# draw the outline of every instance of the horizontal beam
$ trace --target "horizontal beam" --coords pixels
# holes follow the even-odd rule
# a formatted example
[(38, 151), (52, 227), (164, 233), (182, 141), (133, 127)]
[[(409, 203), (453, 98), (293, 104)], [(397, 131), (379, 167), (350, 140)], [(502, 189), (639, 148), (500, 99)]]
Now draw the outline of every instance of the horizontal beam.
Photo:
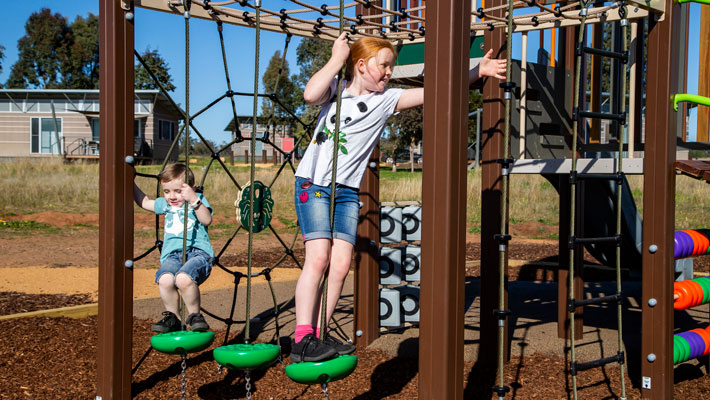
[[(524, 159), (515, 161), (511, 173), (516, 174), (569, 174), (572, 166), (572, 159)], [(605, 173), (609, 174), (617, 172), (617, 160), (612, 158), (596, 159), (581, 158), (577, 160), (577, 171), (581, 173)], [(643, 174), (643, 159), (635, 158), (624, 158), (622, 166), (624, 174)]]

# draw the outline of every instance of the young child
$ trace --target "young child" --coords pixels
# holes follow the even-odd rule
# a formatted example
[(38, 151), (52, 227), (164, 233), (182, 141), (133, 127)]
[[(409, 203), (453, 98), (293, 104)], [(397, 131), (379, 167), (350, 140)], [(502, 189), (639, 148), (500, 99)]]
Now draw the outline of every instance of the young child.
[[(168, 165), (159, 177), (164, 197), (151, 200), (134, 183), (134, 201), (145, 210), (165, 215), (164, 235), (160, 267), (156, 273), (155, 280), (159, 287), (159, 292), (165, 308), (162, 319), (152, 326), (152, 331), (163, 333), (181, 330), (182, 326), (178, 316), (179, 298), (178, 289), (182, 294), (185, 306), (189, 314), (185, 322), (194, 331), (207, 331), (209, 327), (200, 311), (200, 294), (198, 286), (207, 279), (211, 272), (214, 254), (207, 231), (212, 219), (212, 209), (204, 196), (194, 191), (194, 175), (181, 163)], [(186, 262), (182, 264), (185, 204), (188, 203), (188, 214)]]
[[(424, 89), (385, 89), (394, 68), (395, 55), (393, 45), (387, 40), (367, 37), (358, 40), (349, 48), (344, 33), (333, 44), (331, 57), (325, 66), (310, 78), (303, 95), (307, 104), (322, 106), (313, 138), (296, 171), (295, 202), (298, 219), (305, 244), (305, 262), (295, 290), (296, 312), (296, 328), (290, 357), (293, 362), (325, 360), (337, 354), (348, 354), (355, 350), (354, 346), (345, 344), (328, 335), (321, 341), (317, 340), (320, 333), (321, 288), (319, 283), (329, 267), (326, 321), (330, 321), (350, 266), (356, 235), (359, 205), (358, 192), (369, 157), (377, 143), (388, 118), (397, 112), (422, 105), (424, 100)], [(491, 76), (502, 79), (506, 64), (506, 60), (492, 60), (490, 50), (468, 76), (471, 83), (482, 76)], [(329, 218), (334, 134), (339, 134), (334, 220), (332, 235)], [(343, 82), (339, 132), (334, 133), (336, 106), (337, 74), (346, 64), (346, 76)]]

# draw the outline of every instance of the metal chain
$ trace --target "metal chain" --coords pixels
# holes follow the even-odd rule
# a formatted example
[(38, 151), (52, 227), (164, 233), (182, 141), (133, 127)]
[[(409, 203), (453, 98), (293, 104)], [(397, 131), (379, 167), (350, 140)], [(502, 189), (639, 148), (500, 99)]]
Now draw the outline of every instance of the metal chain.
[(323, 394), (323, 398), (327, 400), (328, 398), (329, 400), (328, 388), (328, 384), (326, 383), (322, 383), (321, 386), (321, 390)]
[(182, 353), (181, 358), (182, 356), (181, 366), (182, 370), (181, 375), (181, 400), (185, 400), (186, 398), (186, 372), (187, 366), (186, 361), (187, 357), (186, 353)]
[(246, 370), (245, 373), (245, 382), (246, 398), (249, 400), (251, 400), (252, 394), (251, 395), (251, 390), (250, 375), (248, 370)]

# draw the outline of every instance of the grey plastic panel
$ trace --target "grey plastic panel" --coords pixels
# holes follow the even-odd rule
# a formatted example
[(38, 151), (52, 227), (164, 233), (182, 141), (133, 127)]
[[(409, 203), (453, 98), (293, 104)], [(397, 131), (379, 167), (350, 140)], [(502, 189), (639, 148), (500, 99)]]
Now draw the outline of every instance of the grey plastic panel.
[(382, 288), (379, 292), (380, 299), (379, 300), (380, 309), (379, 313), (380, 317), (380, 326), (387, 327), (392, 327), (401, 326), (401, 318), (400, 293), (398, 290)]
[(380, 212), (380, 243), (400, 243), (402, 240), (403, 227), (402, 222), (402, 208), (398, 207), (381, 207)]
[(404, 240), (409, 241), (417, 241), (421, 240), (421, 223), (422, 213), (421, 206), (407, 206), (402, 208), (403, 228), (404, 231), (403, 236)]
[(379, 264), (380, 276), (380, 285), (393, 284), (400, 284), (402, 280), (402, 260), (403, 248), (398, 248), (382, 247), (380, 250)]

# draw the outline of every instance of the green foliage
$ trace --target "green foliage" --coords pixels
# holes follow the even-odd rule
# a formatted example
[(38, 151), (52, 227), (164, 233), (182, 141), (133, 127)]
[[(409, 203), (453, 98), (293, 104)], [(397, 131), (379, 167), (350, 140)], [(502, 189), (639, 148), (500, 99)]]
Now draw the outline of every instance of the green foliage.
[(57, 230), (50, 225), (45, 223), (30, 220), (26, 221), (19, 221), (17, 220), (7, 221), (0, 219), (0, 229), (4, 230), (19, 231), (48, 231)]
[[(0, 75), (2, 72), (2, 61), (5, 57), (4, 50), (5, 52), (5, 47), (2, 45), (0, 45)], [(3, 86), (1, 82), (0, 84), (0, 88), (3, 88)]]
[(7, 84), (7, 88), (60, 88), (65, 87), (62, 81), (61, 72), (63, 63), (70, 58), (71, 34), (65, 17), (58, 13), (53, 14), (46, 7), (37, 12), (33, 13), (28, 19), (25, 25), (26, 34), (18, 40), (18, 60), (13, 66)]
[(64, 85), (69, 88), (80, 89), (99, 89), (99, 45), (98, 28), (99, 22), (97, 16), (90, 13), (86, 19), (79, 15), (69, 27), (71, 39), (68, 49), (69, 58), (63, 63), (61, 72), (62, 72)]
[[(275, 131), (277, 127), (282, 127), (290, 130), (295, 127), (295, 122), (287, 110), (294, 112), (301, 106), (302, 102), (298, 102), (295, 95), (296, 89), (295, 85), (289, 76), (289, 67), (288, 63), (281, 55), (280, 51), (276, 51), (269, 62), (269, 64), (262, 78), (262, 81), (268, 94), (274, 94), (280, 104), (269, 99), (265, 99), (262, 104), (262, 112), (261, 116), (265, 118), (270, 118), (271, 124), (270, 131)], [(302, 93), (300, 97), (302, 100)]]
[[(160, 55), (157, 50), (152, 50), (148, 48), (140, 55), (147, 66), (157, 79), (166, 91), (170, 92), (175, 90), (170, 73), (170, 68), (167, 62)], [(144, 66), (140, 62), (136, 62), (135, 67), (135, 89), (143, 90), (160, 89), (159, 85), (153, 80)]]

